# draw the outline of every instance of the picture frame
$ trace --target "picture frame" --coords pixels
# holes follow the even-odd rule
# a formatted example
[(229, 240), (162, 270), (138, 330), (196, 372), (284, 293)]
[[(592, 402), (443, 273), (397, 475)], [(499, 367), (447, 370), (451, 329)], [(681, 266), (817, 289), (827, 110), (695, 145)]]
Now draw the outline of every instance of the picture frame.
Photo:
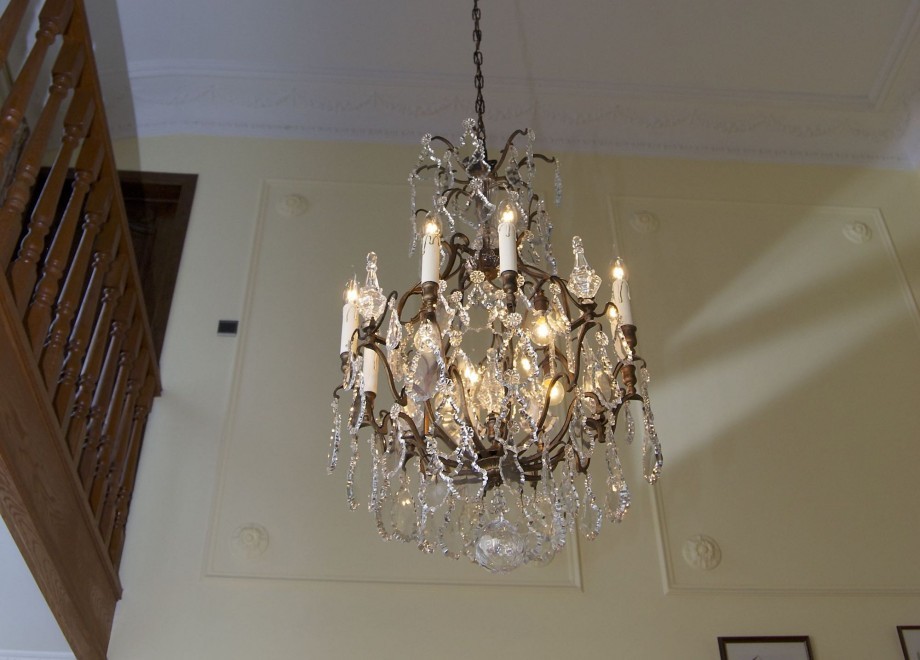
[(718, 637), (720, 660), (812, 660), (812, 654), (809, 636), (756, 636), (754, 637)]
[(905, 660), (920, 660), (920, 624), (913, 626), (897, 626), (898, 633)]

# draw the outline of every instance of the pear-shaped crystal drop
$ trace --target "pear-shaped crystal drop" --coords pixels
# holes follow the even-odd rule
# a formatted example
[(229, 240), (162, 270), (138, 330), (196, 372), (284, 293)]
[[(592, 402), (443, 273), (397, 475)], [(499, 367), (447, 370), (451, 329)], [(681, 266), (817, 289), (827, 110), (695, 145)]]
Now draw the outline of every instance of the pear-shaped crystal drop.
[(648, 392), (649, 375), (647, 370), (643, 367), (640, 371), (639, 390), (642, 401), (645, 435), (643, 446), (643, 459), (644, 477), (650, 484), (654, 484), (658, 479), (663, 465), (663, 458), (661, 446), (658, 438)]
[(606, 506), (605, 508), (608, 519), (617, 523), (622, 522), (628, 510), (631, 503), (631, 496), (627, 484), (621, 475), (610, 475), (607, 480)]
[(448, 486), (444, 479), (437, 476), (430, 477), (425, 493), (424, 501), (427, 508), (432, 511), (438, 509), (444, 502), (448, 494)]
[(601, 283), (601, 279), (589, 265), (584, 255), (584, 249), (582, 239), (576, 235), (572, 241), (575, 265), (569, 279), (570, 288), (575, 295), (582, 299), (586, 299), (593, 298), (597, 292)]
[(401, 485), (394, 495), (391, 511), (395, 534), (400, 540), (407, 541), (413, 540), (416, 536), (417, 524), (417, 514), (414, 501), (407, 486), (405, 477), (403, 475)]

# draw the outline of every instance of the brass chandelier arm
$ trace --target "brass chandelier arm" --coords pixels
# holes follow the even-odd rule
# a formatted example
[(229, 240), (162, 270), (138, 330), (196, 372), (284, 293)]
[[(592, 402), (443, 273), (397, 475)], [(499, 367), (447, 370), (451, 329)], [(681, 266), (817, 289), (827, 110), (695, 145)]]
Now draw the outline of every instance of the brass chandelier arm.
[(493, 173), (500, 170), (504, 163), (516, 137), (521, 136), (526, 136), (532, 132), (528, 127), (523, 129), (517, 129), (510, 135), (501, 151), (496, 163), (492, 168)]
[(470, 240), (465, 234), (458, 232), (452, 235), (449, 242), (442, 242), (446, 247), (448, 256), (447, 263), (442, 270), (441, 279), (446, 281), (451, 279), (460, 272), (463, 266), (462, 259), (454, 270), (454, 266), (460, 253), (468, 253), (470, 250)]
[(365, 344), (365, 348), (369, 348), (379, 355), (380, 360), (384, 365), (386, 369), (388, 385), (395, 402), (402, 406), (407, 405), (408, 400), (405, 388), (401, 388), (398, 392), (392, 369), (385, 355), (376, 342), (368, 344)]

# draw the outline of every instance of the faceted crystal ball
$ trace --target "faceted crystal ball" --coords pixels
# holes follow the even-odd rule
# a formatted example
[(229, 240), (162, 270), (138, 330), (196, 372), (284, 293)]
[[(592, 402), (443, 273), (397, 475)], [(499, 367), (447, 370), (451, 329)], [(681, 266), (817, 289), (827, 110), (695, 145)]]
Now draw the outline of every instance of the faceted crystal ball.
[(386, 306), (386, 297), (380, 289), (364, 286), (359, 289), (357, 304), (359, 312), (363, 318), (367, 320), (380, 318)]
[(514, 524), (501, 517), (484, 527), (475, 545), (475, 557), (478, 564), (495, 573), (502, 573), (510, 571), (521, 565), (525, 559), (525, 546), (524, 539)]

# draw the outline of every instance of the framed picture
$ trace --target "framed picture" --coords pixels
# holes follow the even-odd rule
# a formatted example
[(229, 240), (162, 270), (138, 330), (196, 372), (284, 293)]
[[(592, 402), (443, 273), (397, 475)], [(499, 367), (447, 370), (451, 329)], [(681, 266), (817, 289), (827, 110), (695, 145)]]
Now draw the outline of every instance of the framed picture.
[(898, 626), (897, 628), (903, 653), (905, 660), (920, 660), (920, 626)]
[(812, 660), (812, 656), (809, 637), (805, 636), (774, 636), (770, 637), (719, 637), (718, 640), (721, 660)]

